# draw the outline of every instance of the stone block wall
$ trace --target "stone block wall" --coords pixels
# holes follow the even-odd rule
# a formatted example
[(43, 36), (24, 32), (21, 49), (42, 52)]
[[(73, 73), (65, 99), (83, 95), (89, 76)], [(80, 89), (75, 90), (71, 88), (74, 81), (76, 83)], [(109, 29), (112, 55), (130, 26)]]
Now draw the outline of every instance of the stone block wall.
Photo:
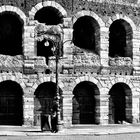
[[(36, 21), (34, 21), (34, 14), (44, 6), (51, 6), (57, 8), (62, 14), (65, 18), (64, 19), (63, 29), (64, 33), (63, 47), (64, 53), (64, 59), (60, 60), (60, 64), (61, 70), (59, 74), (59, 86), (62, 90), (63, 96), (63, 122), (65, 127), (70, 127), (72, 124), (72, 118), (73, 110), (72, 101), (74, 96), (73, 91), (77, 84), (84, 81), (89, 81), (95, 84), (98, 88), (100, 92), (100, 105), (96, 107), (99, 108), (100, 112), (99, 121), (100, 124), (108, 124), (109, 120), (109, 92), (112, 86), (117, 83), (124, 83), (129, 86), (132, 92), (132, 115), (134, 123), (138, 123), (140, 116), (140, 101), (139, 103), (140, 95), (140, 76), (139, 78), (140, 70), (140, 44), (139, 46), (140, 38), (140, 29), (139, 25), (140, 21), (139, 14), (140, 12), (138, 3), (139, 1), (130, 0), (125, 3), (125, 1), (121, 1), (116, 2), (112, 0), (108, 1), (107, 0), (93, 1), (95, 0), (89, 1), (72, 0), (66, 1), (62, 0), (52, 1), (46, 1), (43, 3), (39, 3), (42, 1), (36, 0), (27, 0), (23, 1), (14, 0), (8, 1), (0, 1), (4, 5), (0, 7), (0, 12), (8, 11), (15, 12), (22, 19), (24, 23), (23, 44), (23, 56), (24, 56), (22, 68), (23, 72), (12, 71), (10, 67), (6, 72), (1, 68), (0, 78), (0, 82), (7, 80), (15, 81), (20, 84), (22, 88), (24, 93), (23, 97), (24, 115), (24, 125), (34, 125), (34, 93), (39, 85), (45, 82), (55, 82), (55, 73), (45, 74), (46, 66), (43, 59), (41, 59), (42, 64), (40, 69), (38, 70), (35, 65), (35, 62), (40, 60), (36, 55), (36, 42), (34, 38), (34, 29), (36, 26)], [(100, 65), (94, 65), (94, 63), (88, 65), (78, 65), (74, 60), (74, 52), (76, 48), (72, 42), (73, 30), (73, 26), (77, 19), (85, 15), (93, 17), (99, 23), (100, 29)], [(109, 48), (109, 28), (112, 23), (118, 19), (123, 19), (129, 23), (132, 28), (133, 32), (133, 57), (132, 59), (133, 63), (133, 67), (129, 68), (115, 67), (115, 70), (109, 66), (109, 58), (108, 54)], [(85, 61), (89, 61), (90, 57), (86, 57)], [(93, 54), (88, 53), (83, 55), (89, 56)]]

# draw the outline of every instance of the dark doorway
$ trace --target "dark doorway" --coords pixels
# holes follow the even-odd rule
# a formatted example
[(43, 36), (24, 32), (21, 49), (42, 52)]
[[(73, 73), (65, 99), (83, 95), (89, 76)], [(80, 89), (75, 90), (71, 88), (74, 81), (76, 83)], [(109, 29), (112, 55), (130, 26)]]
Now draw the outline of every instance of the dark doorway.
[(9, 55), (13, 56), (16, 55), (22, 55), (22, 39), (23, 27), (23, 23), (18, 15), (15, 14), (11, 12), (6, 12), (8, 11), (1, 13), (0, 16), (0, 54)]
[(99, 111), (100, 113), (99, 108), (100, 104), (99, 97), (99, 91), (96, 85), (90, 82), (84, 81), (86, 82), (82, 82), (76, 86), (73, 92), (74, 96), (73, 101), (73, 110), (72, 123), (75, 124), (98, 124), (99, 122), (99, 115), (100, 117)]
[(23, 101), (22, 97), (23, 93), (22, 89), (19, 84), (15, 83), (17, 82), (9, 81), (5, 81), (0, 83), (0, 125), (19, 125), (19, 126), (23, 124)]
[[(35, 103), (34, 101), (35, 105), (33, 106), (35, 106), (34, 113), (35, 117), (34, 115), (34, 125), (36, 126), (40, 126), (41, 124), (40, 125), (41, 120), (40, 120), (41, 118), (40, 117), (41, 113), (43, 115), (47, 115), (51, 113), (51, 111), (53, 104), (54, 98), (56, 95), (56, 84), (52, 82), (46, 82), (42, 84), (38, 86), (38, 87), (35, 92)], [(63, 118), (62, 113), (63, 115), (62, 110), (62, 104), (63, 106), (62, 99), (62, 91), (59, 87), (59, 92), (61, 97), (60, 101), (60, 105), (61, 111), (60, 110), (61, 115), (61, 119), (63, 119), (62, 116)]]
[(121, 19), (119, 20), (114, 21), (110, 27), (109, 32), (110, 30), (109, 37), (109, 56), (112, 57), (117, 57), (115, 56), (124, 57), (132, 57), (132, 40), (133, 34), (131, 26), (125, 21)]
[(73, 27), (73, 41), (74, 45), (76, 45), (78, 47), (94, 53), (99, 55), (100, 41), (100, 29), (99, 25), (95, 19), (89, 16), (82, 16), (84, 17), (80, 17), (75, 23)]
[(118, 83), (114, 85), (111, 89), (109, 93), (110, 96), (109, 101), (109, 123), (114, 123), (112, 124), (116, 123), (115, 124), (123, 123), (124, 121), (130, 123), (132, 122), (132, 98), (131, 89), (128, 87), (129, 86), (123, 83)]

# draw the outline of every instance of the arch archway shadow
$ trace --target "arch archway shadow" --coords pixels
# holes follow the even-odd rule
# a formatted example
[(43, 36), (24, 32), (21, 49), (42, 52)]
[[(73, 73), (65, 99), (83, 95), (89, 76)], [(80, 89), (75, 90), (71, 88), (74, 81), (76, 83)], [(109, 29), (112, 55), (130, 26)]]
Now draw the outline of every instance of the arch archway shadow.
[(113, 86), (110, 91), (109, 94), (110, 95), (109, 100), (109, 123), (112, 124), (120, 124), (125, 122), (126, 123), (132, 123), (132, 93), (130, 87), (124, 83), (118, 83), (114, 85)]
[(80, 83), (75, 87), (75, 88), (73, 92), (74, 95), (73, 100), (73, 110), (72, 123), (75, 124), (99, 124), (100, 112), (99, 108), (100, 104), (99, 95), (99, 90), (97, 86), (94, 83), (85, 81)]
[(23, 91), (21, 87), (18, 83), (17, 83), (9, 80), (7, 81), (1, 82), (0, 85), (0, 125), (14, 125), (21, 126), (23, 123), (23, 97), (22, 97), (23, 95)]
[[(35, 109), (34, 107), (34, 125), (37, 126), (41, 126), (41, 115), (46, 116), (48, 116), (48, 114), (51, 114), (51, 109), (53, 108), (54, 98), (56, 95), (56, 84), (52, 82), (46, 82), (41, 84), (40, 84), (36, 90), (35, 92), (34, 105)], [(59, 87), (60, 101), (60, 115), (62, 121), (63, 119), (63, 109), (62, 111), (63, 104), (62, 91)], [(49, 128), (45, 128), (48, 130), (49, 130)], [(48, 127), (47, 125), (46, 127)]]
[(86, 16), (83, 16), (77, 19), (78, 20), (74, 23), (73, 28), (73, 41), (74, 45), (76, 45), (78, 47), (82, 49), (84, 49), (89, 52), (92, 52), (98, 55), (101, 53), (99, 53), (100, 47), (100, 28), (98, 23), (93, 17), (85, 15)]
[(13, 12), (9, 11), (5, 11), (5, 12), (0, 13), (0, 22), (1, 20), (0, 25), (0, 54), (15, 56), (16, 55), (21, 55), (23, 54), (22, 45), (22, 38), (24, 30), (23, 27), (24, 23), (23, 22), (17, 14)]
[(132, 51), (133, 45), (132, 41), (133, 37), (133, 33), (132, 28), (129, 23), (122, 19), (118, 19), (120, 20), (115, 20), (111, 25), (109, 29), (109, 56), (112, 57), (118, 57), (116, 56), (123, 57), (128, 57), (132, 58)]

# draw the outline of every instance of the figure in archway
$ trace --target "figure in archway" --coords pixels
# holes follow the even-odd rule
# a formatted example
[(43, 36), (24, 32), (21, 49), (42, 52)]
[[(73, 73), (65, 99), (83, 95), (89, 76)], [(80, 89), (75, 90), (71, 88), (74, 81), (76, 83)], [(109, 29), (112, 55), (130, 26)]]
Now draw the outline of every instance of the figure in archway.
[[(35, 126), (41, 126), (41, 128), (44, 132), (44, 130), (49, 131), (51, 131), (53, 126), (52, 127), (52, 123), (51, 120), (50, 120), (52, 116), (52, 112), (54, 111), (54, 98), (56, 95), (56, 84), (52, 82), (45, 82), (38, 86), (38, 87), (35, 92), (35, 108), (34, 113), (35, 111), (35, 117), (34, 115), (35, 119), (34, 118), (35, 122), (34, 121)], [(61, 107), (59, 108), (62, 108), (62, 98), (59, 100), (61, 101), (60, 105)], [(60, 89), (59, 88), (60, 95), (62, 94), (62, 90)], [(62, 118), (62, 109), (61, 111), (61, 120)]]

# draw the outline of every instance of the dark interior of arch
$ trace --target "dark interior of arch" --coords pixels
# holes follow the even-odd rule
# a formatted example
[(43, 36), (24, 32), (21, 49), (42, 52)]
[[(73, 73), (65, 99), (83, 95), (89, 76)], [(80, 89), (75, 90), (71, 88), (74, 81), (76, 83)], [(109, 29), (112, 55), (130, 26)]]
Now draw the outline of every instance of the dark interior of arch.
[[(35, 114), (36, 116), (39, 112), (39, 116), (40, 114), (39, 110), (40, 111), (44, 114), (47, 114), (51, 112), (51, 109), (53, 109), (53, 106), (56, 110), (56, 107), (53, 102), (54, 102), (54, 98), (56, 97), (56, 84), (52, 82), (47, 82), (40, 84), (36, 90), (35, 93)], [(63, 113), (62, 108), (63, 104), (63, 100), (61, 94), (62, 96), (62, 92), (61, 88), (59, 88), (60, 100), (60, 108), (61, 112), (60, 110), (61, 120), (63, 117)]]
[(22, 53), (22, 37), (23, 27), (23, 23), (18, 15), (15, 14), (11, 12), (2, 12), (4, 13), (0, 14), (0, 54), (9, 55), (13, 56), (16, 55), (21, 55)]
[(44, 97), (53, 98), (55, 96), (56, 90), (56, 84), (52, 82), (48, 82), (44, 83), (38, 86), (38, 87), (35, 92), (36, 97)]
[(47, 25), (56, 25), (62, 23), (63, 23), (63, 16), (59, 11), (59, 10), (53, 7), (49, 6), (48, 7), (44, 7), (38, 11), (35, 15), (35, 20), (36, 20), (41, 23), (45, 23)]
[(20, 125), (20, 127), (23, 123), (23, 100), (22, 95), (23, 97), (23, 91), (21, 87), (18, 83), (8, 80), (8, 81), (1, 82), (0, 85), (0, 107), (1, 105), (0, 112), (0, 125)]
[(123, 83), (118, 83), (114, 85), (113, 86), (111, 89), (109, 93), (110, 97), (109, 104), (109, 112), (110, 116), (109, 121), (114, 123), (118, 123), (124, 121), (126, 121), (130, 123), (132, 122), (132, 94), (131, 90), (129, 86)]
[(122, 20), (118, 20), (114, 21), (110, 27), (109, 42), (109, 56), (112, 57), (118, 56), (123, 57), (132, 57), (132, 29), (130, 25), (125, 21), (121, 19)]
[(75, 23), (73, 27), (74, 31), (73, 32), (73, 41), (74, 45), (78, 46), (79, 47), (96, 53), (96, 54), (100, 53), (98, 51), (99, 47), (100, 35), (99, 26), (96, 20), (93, 18), (89, 16), (82, 16), (84, 17), (80, 17)]
[(99, 112), (98, 108), (100, 103), (98, 99), (99, 93), (98, 87), (94, 84), (90, 82), (85, 81), (80, 83), (75, 87), (75, 88), (73, 92), (74, 96), (73, 101), (73, 124), (98, 124), (99, 122), (99, 121), (97, 117), (98, 115), (98, 118), (100, 114), (96, 112)]

